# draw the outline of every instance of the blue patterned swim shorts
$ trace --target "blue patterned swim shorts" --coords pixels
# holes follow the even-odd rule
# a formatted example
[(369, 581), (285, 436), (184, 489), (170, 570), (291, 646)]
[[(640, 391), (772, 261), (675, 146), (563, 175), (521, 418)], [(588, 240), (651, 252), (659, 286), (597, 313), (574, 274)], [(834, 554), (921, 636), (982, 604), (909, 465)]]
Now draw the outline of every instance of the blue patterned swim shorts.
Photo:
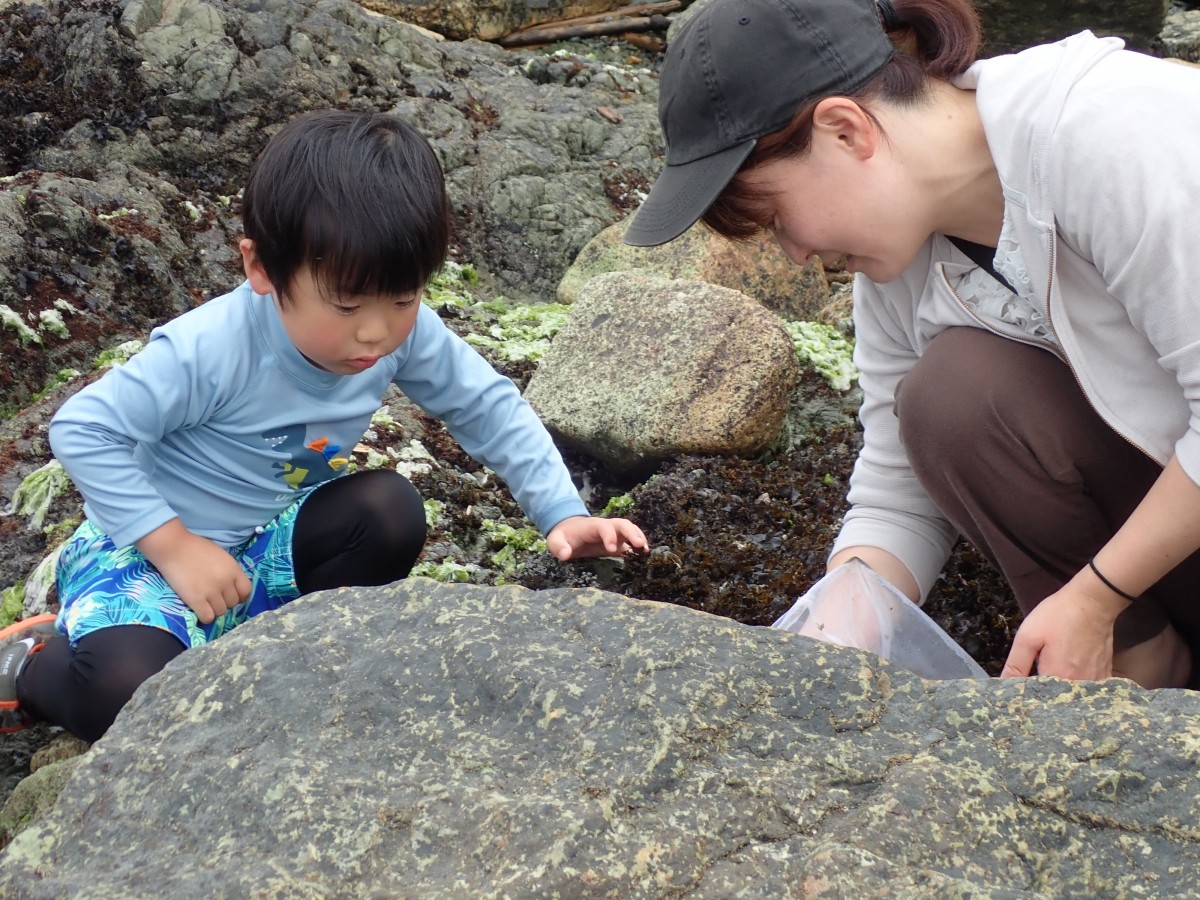
[(156, 568), (133, 546), (118, 549), (108, 536), (87, 520), (78, 528), (59, 556), (56, 578), (61, 607), (56, 625), (58, 630), (68, 635), (73, 645), (89, 633), (111, 626), (133, 624), (157, 627), (173, 633), (187, 648), (203, 645), (262, 612), (278, 608), (299, 596), (292, 557), (294, 523), (304, 496), (274, 518), (243, 545), (229, 551), (247, 573), (252, 585), (250, 598), (207, 624), (200, 623), (196, 615), (177, 595)]

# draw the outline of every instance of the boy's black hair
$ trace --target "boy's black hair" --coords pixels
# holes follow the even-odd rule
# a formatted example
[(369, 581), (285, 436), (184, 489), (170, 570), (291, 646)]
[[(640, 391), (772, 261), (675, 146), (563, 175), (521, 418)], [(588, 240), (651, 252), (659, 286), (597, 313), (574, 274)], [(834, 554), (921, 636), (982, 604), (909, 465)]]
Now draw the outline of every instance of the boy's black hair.
[(405, 294), (420, 290), (443, 265), (448, 251), (450, 211), (441, 167), (428, 141), (404, 120), (389, 114), (325, 110), (302, 114), (283, 127), (266, 145), (251, 169), (242, 204), (244, 233), (255, 243), (258, 256), (271, 283), (281, 292), (289, 290), (298, 271), (306, 264), (320, 288), (345, 297), (366, 294)]

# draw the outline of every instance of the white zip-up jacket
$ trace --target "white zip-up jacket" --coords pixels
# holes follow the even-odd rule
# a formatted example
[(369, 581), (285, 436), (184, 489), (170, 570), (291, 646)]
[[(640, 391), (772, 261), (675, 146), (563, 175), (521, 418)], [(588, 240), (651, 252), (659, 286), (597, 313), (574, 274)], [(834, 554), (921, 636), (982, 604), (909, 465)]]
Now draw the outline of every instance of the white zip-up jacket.
[[(1163, 465), (1175, 455), (1186, 473), (1200, 484), (1200, 235), (1200, 70), (1125, 50), (1121, 41), (1084, 32), (1059, 42), (975, 63), (956, 83), (973, 90), (1003, 188), (1007, 215), (1058, 348), (1044, 344), (1067, 361), (1092, 406), (1114, 430)], [(832, 552), (858, 544), (886, 549), (905, 563), (926, 596), (958, 536), (919, 485), (900, 443), (893, 408), (896, 387), (934, 336), (950, 326), (987, 327), (1013, 339), (1036, 343), (1027, 333), (1001, 331), (972, 313), (950, 286), (972, 264), (941, 235), (934, 235), (899, 279), (880, 285), (858, 275), (854, 285), (855, 361), (862, 374), (864, 443), (851, 480), (850, 509)]]

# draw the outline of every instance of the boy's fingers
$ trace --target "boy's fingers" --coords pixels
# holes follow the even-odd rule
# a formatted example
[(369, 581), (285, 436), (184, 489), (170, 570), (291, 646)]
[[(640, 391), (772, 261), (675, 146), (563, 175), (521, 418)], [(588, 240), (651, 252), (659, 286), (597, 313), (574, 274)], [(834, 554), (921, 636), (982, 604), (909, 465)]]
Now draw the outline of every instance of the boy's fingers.
[(212, 608), (207, 602), (200, 600), (191, 605), (193, 610), (196, 614), (199, 621), (204, 624), (209, 624), (213, 622), (215, 618)]
[(648, 547), (648, 543), (643, 532), (637, 526), (632, 523), (628, 523), (625, 532), (625, 537), (631, 548), (639, 548), (644, 549)]
[(571, 547), (569, 542), (560, 535), (555, 535), (547, 539), (547, 547), (551, 554), (561, 561), (565, 561), (569, 559), (571, 555)]

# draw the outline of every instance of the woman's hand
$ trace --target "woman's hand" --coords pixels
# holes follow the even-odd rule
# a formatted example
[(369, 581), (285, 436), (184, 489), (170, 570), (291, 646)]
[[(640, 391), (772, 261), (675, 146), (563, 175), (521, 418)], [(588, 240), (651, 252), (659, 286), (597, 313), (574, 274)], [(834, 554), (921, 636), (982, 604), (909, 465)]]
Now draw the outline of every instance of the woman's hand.
[(1018, 630), (1001, 676), (1016, 677), (1038, 674), (1077, 680), (1102, 680), (1113, 676), (1113, 623), (1129, 602), (1106, 588), (1086, 569), (1057, 591), (1045, 599), (1030, 612)]
[(648, 543), (642, 531), (630, 521), (622, 518), (606, 518), (590, 516), (574, 516), (557, 523), (547, 536), (547, 550), (562, 562), (579, 558), (607, 556), (621, 556), (629, 552), (645, 553), (648, 549)]
[[(1017, 633), (1002, 675), (1006, 677), (1030, 675), (1036, 666), (1037, 673), (1075, 679), (1099, 679), (1113, 676), (1113, 623), (1130, 601), (1113, 590), (1087, 565), (1059, 590), (1042, 601), (1026, 618)], [(1185, 471), (1174, 456), (1141, 502), (1107, 544), (1098, 550), (1093, 560), (1105, 577), (1131, 596), (1139, 596), (1200, 547), (1200, 486)]]

